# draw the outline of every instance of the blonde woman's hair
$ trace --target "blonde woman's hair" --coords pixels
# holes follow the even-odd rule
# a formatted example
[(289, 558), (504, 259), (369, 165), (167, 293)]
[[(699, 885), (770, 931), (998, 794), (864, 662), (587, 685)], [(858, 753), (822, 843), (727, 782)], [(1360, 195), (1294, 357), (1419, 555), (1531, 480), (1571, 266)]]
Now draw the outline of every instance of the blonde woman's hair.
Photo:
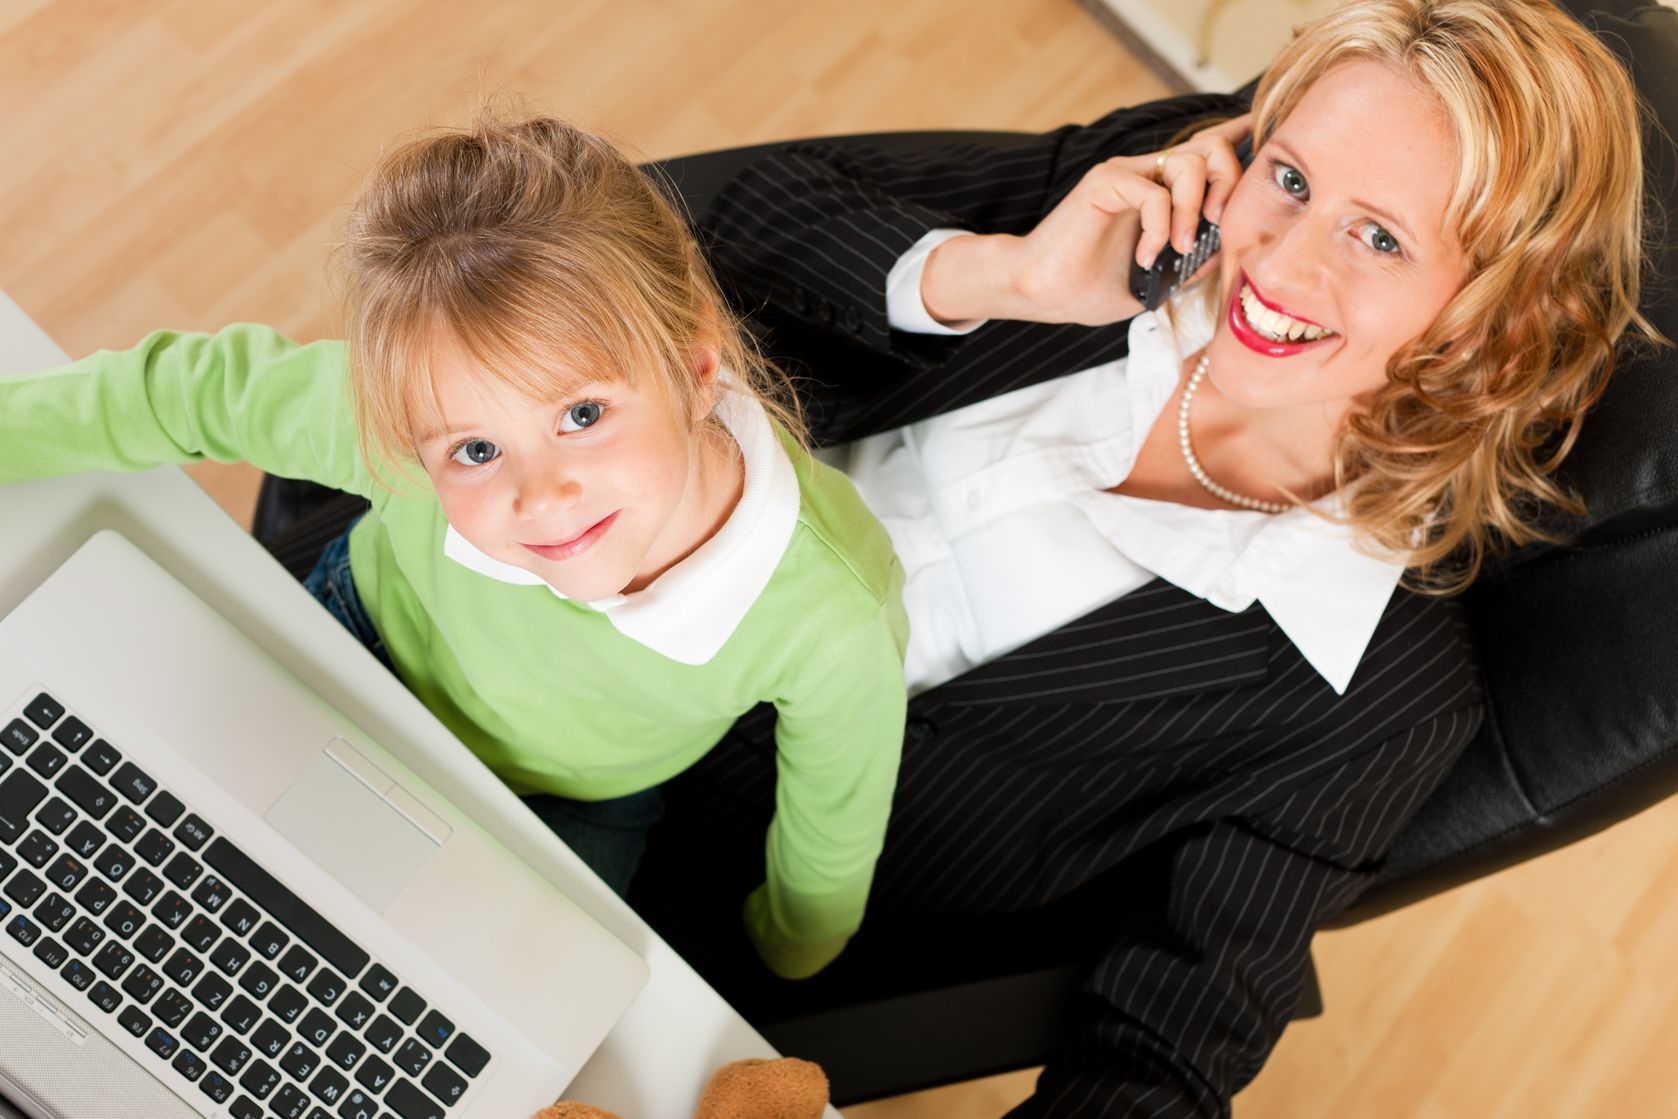
[(1301, 28), (1265, 75), (1254, 97), (1254, 128), (1259, 144), (1271, 135), (1317, 79), (1340, 62), (1369, 60), (1401, 67), (1437, 98), (1454, 129), (1459, 165), (1447, 215), (1470, 262), (1470, 278), (1428, 329), (1393, 355), (1369, 410), (1351, 416), (1338, 444), (1334, 478), (1345, 494), (1348, 521), (1375, 544), (1407, 559), (1412, 586), (1451, 593), (1469, 585), (1490, 548), (1551, 538), (1541, 523), (1546, 505), (1582, 512), (1582, 503), (1550, 477), (1573, 446), (1585, 413), (1605, 388), (1620, 335), (1631, 325), (1659, 339), (1638, 309), (1644, 210), (1639, 102), (1624, 68), (1598, 41), (1549, 0), (1356, 0)]
[(435, 429), (440, 415), (429, 361), (439, 346), (457, 346), (491, 377), (535, 401), (563, 404), (582, 381), (637, 381), (648, 375), (662, 382), (679, 414), (695, 425), (707, 419), (695, 362), (707, 348), (717, 351), (731, 391), (755, 396), (802, 444), (803, 431), (794, 394), (733, 317), (688, 225), (660, 188), (608, 141), (551, 118), (503, 120), (488, 112), (469, 128), (432, 132), (394, 149), (376, 165), (352, 207), (340, 252), (350, 350), (352, 403), (367, 456), (412, 464), (420, 435)]

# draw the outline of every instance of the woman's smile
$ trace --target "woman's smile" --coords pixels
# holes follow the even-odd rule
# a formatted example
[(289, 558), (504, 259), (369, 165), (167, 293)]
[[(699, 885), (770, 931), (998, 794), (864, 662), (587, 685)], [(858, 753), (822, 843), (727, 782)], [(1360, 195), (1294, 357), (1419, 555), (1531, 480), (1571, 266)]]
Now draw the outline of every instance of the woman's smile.
[(1259, 294), (1243, 272), (1237, 289), (1229, 301), (1228, 322), (1232, 333), (1244, 346), (1268, 357), (1286, 357), (1303, 352), (1338, 336), (1333, 330), (1292, 313), (1276, 305)]

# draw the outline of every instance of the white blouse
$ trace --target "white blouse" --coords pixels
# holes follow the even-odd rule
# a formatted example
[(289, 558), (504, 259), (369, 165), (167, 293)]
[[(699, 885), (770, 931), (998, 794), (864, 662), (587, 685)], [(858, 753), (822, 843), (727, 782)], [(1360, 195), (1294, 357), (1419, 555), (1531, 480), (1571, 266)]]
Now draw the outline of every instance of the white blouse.
[[(912, 629), (905, 670), (912, 695), (1011, 651), (1135, 590), (1157, 576), (1232, 613), (1258, 602), (1336, 692), (1344, 692), (1404, 568), (1356, 549), (1352, 531), (1301, 508), (1273, 516), (1244, 510), (1205, 509), (1104, 492), (1124, 480), (1180, 378), (1183, 357), (1210, 339), (1214, 324), (1195, 299), (1170, 307), (1179, 321), (1175, 331), (1165, 310), (1132, 320), (1129, 356), (822, 453), (846, 472), (888, 531), (906, 570), (905, 599)], [(926, 253), (949, 234), (929, 234), (899, 262), (888, 283), (889, 318), (896, 329), (952, 333), (927, 316), (918, 293)], [(1318, 507), (1333, 514), (1339, 503), (1332, 495)]]

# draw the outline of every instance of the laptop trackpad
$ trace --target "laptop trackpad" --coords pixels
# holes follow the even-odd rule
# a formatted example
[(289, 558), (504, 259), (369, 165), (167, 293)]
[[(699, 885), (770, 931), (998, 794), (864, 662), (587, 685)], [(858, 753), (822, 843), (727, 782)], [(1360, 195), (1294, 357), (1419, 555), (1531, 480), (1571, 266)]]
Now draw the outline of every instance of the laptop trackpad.
[(323, 869), (376, 911), (383, 912), (422, 868), (439, 845), (387, 801), (323, 752), (267, 811), (265, 820)]

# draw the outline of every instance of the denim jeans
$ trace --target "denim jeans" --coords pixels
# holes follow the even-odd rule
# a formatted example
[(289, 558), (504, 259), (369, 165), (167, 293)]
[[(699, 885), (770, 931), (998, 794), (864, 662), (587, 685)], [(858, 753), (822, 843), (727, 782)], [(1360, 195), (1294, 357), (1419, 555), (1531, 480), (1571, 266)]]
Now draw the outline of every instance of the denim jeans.
[[(649, 832), (663, 815), (663, 795), (657, 786), (624, 796), (600, 801), (580, 801), (549, 794), (533, 794), (524, 801), (553, 832), (620, 896), (624, 896), (647, 843)], [(366, 613), (350, 571), (348, 529), (326, 546), (304, 583), (305, 588), (388, 669), (395, 670), (383, 642)]]

